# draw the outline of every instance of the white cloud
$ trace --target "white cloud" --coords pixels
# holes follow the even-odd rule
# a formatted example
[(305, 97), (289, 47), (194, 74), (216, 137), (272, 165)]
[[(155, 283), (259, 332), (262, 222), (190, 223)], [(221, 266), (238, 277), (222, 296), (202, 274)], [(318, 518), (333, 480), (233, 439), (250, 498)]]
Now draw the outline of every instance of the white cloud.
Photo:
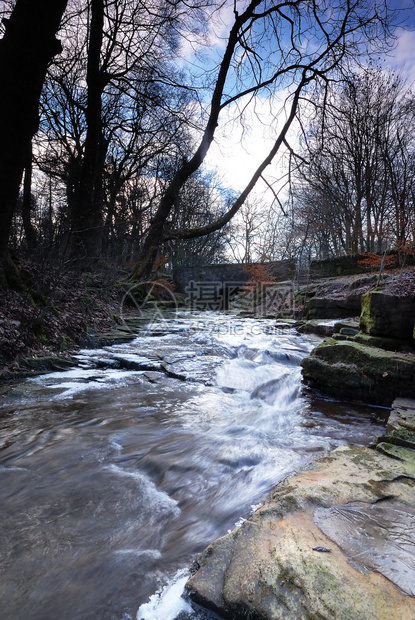
[(386, 66), (392, 70), (399, 71), (403, 74), (402, 75), (407, 81), (409, 85), (415, 84), (415, 30), (405, 30), (400, 28), (395, 32), (398, 38), (396, 47), (391, 55), (386, 60)]
[[(243, 190), (258, 167), (270, 151), (285, 119), (284, 101), (288, 91), (281, 91), (278, 95), (268, 98), (257, 97), (251, 105), (245, 108), (242, 119), (240, 115), (241, 109), (248, 104), (248, 97), (240, 101), (238, 106), (234, 104), (223, 110), (215, 136), (215, 140), (210, 149), (205, 162), (208, 168), (216, 169), (224, 186), (232, 188), (239, 191)], [(268, 181), (272, 182), (276, 177), (282, 177), (284, 173), (278, 163), (278, 154), (273, 163), (266, 169), (265, 174)], [(266, 187), (259, 183), (255, 193), (260, 195)], [(272, 193), (268, 198), (272, 202)]]

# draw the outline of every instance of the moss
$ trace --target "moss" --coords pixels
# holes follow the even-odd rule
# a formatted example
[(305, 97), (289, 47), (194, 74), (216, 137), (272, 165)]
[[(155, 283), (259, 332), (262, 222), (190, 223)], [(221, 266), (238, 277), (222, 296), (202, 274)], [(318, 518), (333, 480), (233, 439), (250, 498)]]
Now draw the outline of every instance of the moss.
[(358, 343), (371, 347), (379, 348), (388, 351), (413, 351), (413, 345), (407, 341), (399, 339), (379, 336), (374, 336), (360, 332), (353, 337), (353, 342)]
[(67, 336), (62, 336), (61, 342), (59, 347), (61, 351), (66, 351), (72, 349), (74, 345), (74, 341), (70, 338), (65, 337)]
[(373, 453), (373, 456), (367, 452), (365, 451), (363, 452), (356, 452), (350, 455), (350, 459), (354, 464), (359, 465), (367, 465), (368, 461), (370, 463), (374, 463), (375, 461), (375, 453)]
[(409, 441), (415, 441), (415, 434), (412, 430), (403, 428), (392, 431), (391, 436), (395, 438), (400, 438)]
[(77, 360), (71, 359), (64, 359), (51, 356), (46, 356), (44, 357), (36, 358), (28, 357), (22, 358), (22, 365), (27, 368), (34, 372), (56, 371), (65, 370), (71, 367), (73, 367)]
[(415, 471), (415, 451), (404, 447), (399, 446), (386, 442), (381, 442), (376, 446), (376, 450), (392, 458), (403, 462), (411, 471)]
[(415, 433), (409, 429), (400, 429), (392, 431), (390, 434), (383, 434), (376, 438), (376, 446), (380, 443), (385, 442), (395, 445), (404, 447), (412, 449), (415, 449)]

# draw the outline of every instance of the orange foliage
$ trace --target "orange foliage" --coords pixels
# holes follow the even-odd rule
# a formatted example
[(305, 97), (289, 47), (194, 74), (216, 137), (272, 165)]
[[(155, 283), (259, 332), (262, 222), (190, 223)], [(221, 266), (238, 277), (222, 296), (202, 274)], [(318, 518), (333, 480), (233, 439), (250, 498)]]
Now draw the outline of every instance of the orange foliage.
[(366, 258), (358, 261), (358, 265), (363, 268), (372, 271), (391, 268), (396, 265), (396, 257), (393, 255), (382, 255), (374, 253), (367, 253), (362, 255)]
[(171, 299), (171, 294), (174, 290), (175, 286), (173, 282), (165, 278), (158, 278), (153, 281), (151, 287), (151, 292), (153, 296), (157, 299), (161, 300), (166, 299)]
[(399, 253), (407, 256), (415, 256), (415, 247), (411, 244), (408, 242), (404, 243), (398, 243), (397, 245), (397, 249)]
[(260, 285), (266, 283), (275, 282), (276, 278), (269, 273), (265, 265), (260, 263), (254, 264), (248, 264), (244, 266), (244, 271), (250, 275), (249, 280), (245, 283), (245, 287), (251, 292), (256, 289)]

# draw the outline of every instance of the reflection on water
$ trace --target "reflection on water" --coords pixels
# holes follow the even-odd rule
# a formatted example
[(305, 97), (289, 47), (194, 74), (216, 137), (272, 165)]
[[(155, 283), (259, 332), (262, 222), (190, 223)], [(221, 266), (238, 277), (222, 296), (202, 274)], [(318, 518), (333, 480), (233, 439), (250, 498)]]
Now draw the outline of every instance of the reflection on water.
[[(311, 458), (342, 443), (367, 443), (382, 430), (375, 409), (354, 407), (317, 399), (301, 392), (299, 360), (316, 345), (312, 337), (274, 329), (272, 320), (243, 320), (224, 315), (205, 314), (162, 323), (130, 343), (81, 353), (79, 368), (35, 378), (9, 388), (0, 400), (0, 522), (2, 534), (0, 573), (1, 618), (61, 619), (118, 618), (172, 619), (187, 606), (178, 599), (186, 575), (181, 572), (211, 540), (222, 535), (259, 503), (278, 481)], [(193, 611), (191, 617), (213, 617)], [(162, 597), (154, 593), (165, 586)]]
[(414, 581), (415, 565), (414, 551), (415, 541), (415, 515), (414, 510), (403, 504), (395, 503), (391, 508), (387, 500), (373, 504), (361, 504), (355, 503), (327, 508), (317, 508), (314, 515), (315, 521), (322, 531), (339, 545), (348, 557), (351, 564), (361, 572), (366, 573), (374, 570), (384, 575), (397, 585), (402, 592), (407, 595), (415, 596), (415, 585)]

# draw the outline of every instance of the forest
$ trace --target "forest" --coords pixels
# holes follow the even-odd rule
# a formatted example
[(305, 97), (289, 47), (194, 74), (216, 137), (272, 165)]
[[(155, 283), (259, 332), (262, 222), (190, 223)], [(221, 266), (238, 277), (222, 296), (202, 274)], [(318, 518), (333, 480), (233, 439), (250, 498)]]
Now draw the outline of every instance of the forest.
[[(103, 262), (129, 269), (135, 279), (178, 266), (232, 261), (245, 262), (293, 258), (300, 260), (413, 248), (415, 239), (415, 101), (413, 91), (400, 74), (384, 68), (384, 54), (393, 52), (395, 26), (404, 18), (383, 0), (295, 1), (257, 0), (116, 0), (9, 0), (1, 2), (0, 61), (0, 134), (0, 252), (3, 287), (15, 283), (15, 257), (20, 254), (82, 269)], [(243, 141), (233, 145), (235, 160), (248, 142), (262, 139), (250, 131), (250, 122), (265, 101), (268, 109), (266, 121), (270, 147), (241, 191), (234, 189), (219, 168), (205, 163), (212, 144), (231, 139), (236, 127), (243, 128)]]

